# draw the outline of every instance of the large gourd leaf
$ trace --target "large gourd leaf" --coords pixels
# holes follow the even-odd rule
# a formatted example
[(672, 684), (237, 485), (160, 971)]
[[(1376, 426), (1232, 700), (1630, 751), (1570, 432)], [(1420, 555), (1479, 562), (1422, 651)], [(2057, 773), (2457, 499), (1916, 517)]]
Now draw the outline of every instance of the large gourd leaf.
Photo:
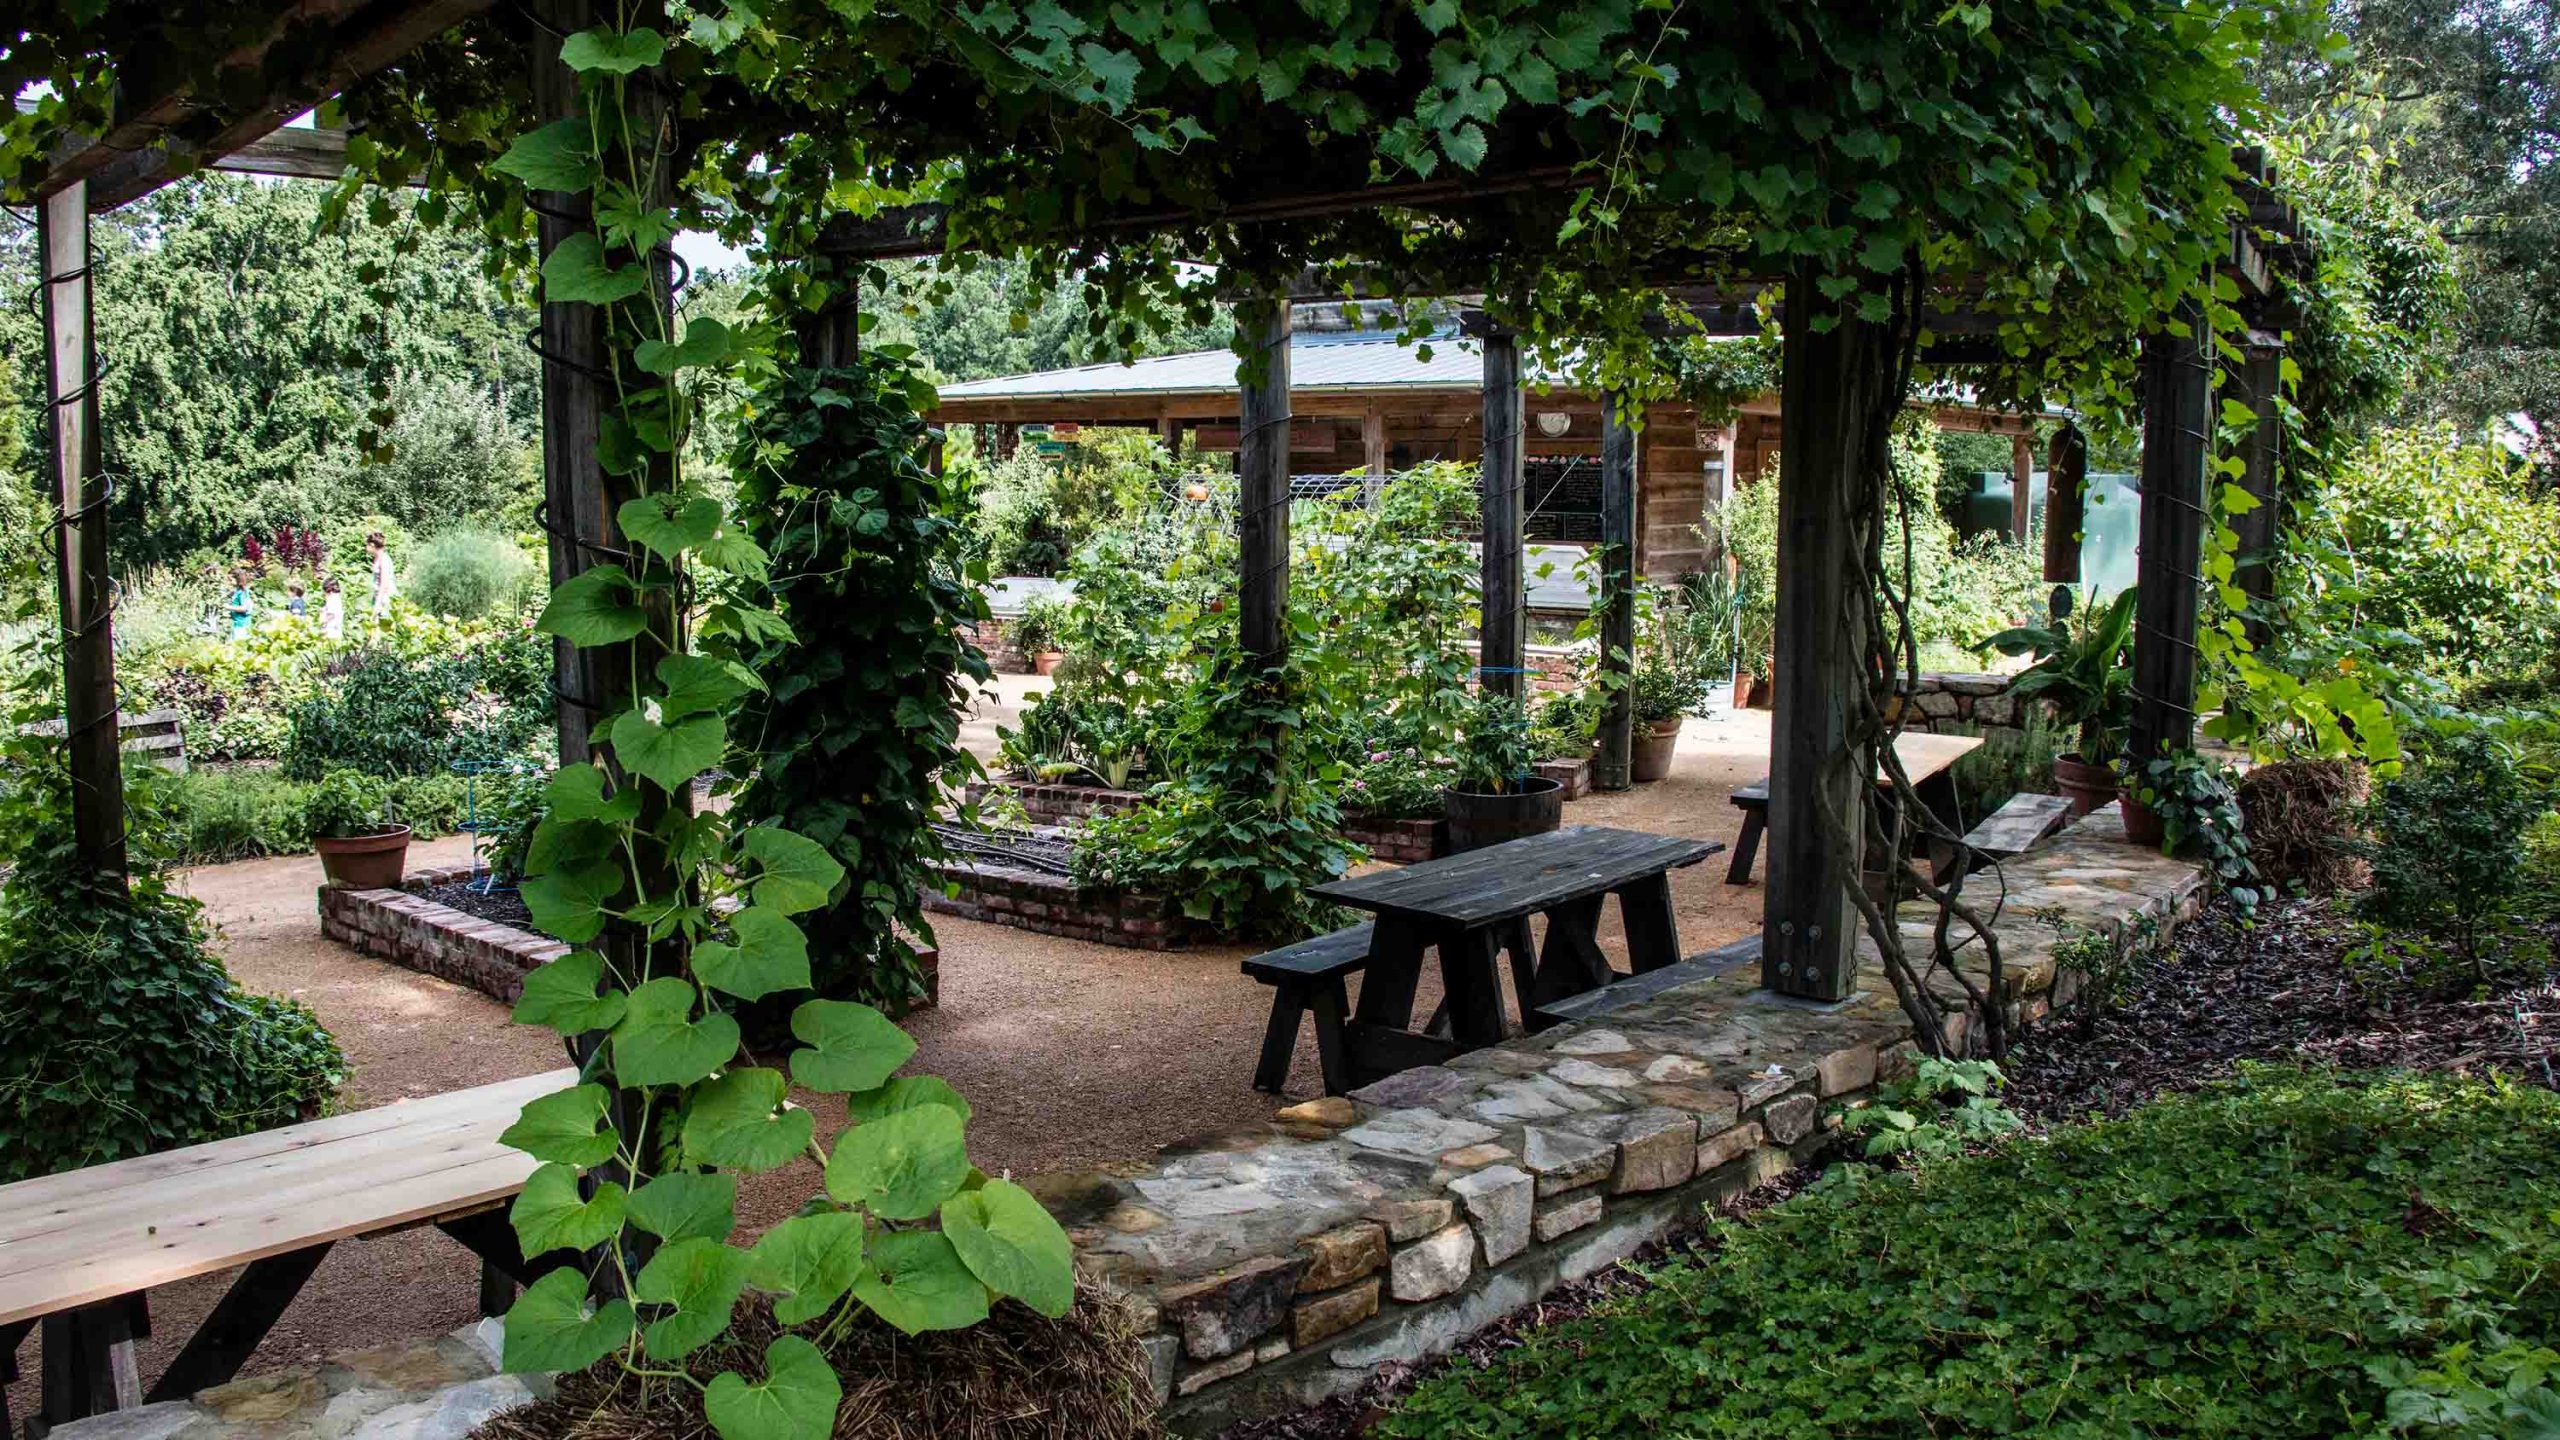
[(826, 1188), (837, 1200), (891, 1220), (917, 1220), (933, 1214), (943, 1201), (958, 1192), (969, 1173), (963, 1121), (948, 1108), (930, 1104), (865, 1123), (840, 1136), (826, 1170)]

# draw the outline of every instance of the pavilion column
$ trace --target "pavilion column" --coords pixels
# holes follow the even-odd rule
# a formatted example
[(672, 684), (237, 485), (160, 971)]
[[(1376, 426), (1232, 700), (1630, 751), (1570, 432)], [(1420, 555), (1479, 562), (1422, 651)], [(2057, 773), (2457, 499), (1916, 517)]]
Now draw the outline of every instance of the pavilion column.
[(1522, 374), (1516, 331), (1487, 321), (1478, 332), (1483, 351), (1481, 499), (1481, 613), (1478, 680), (1485, 691), (1518, 697), (1524, 693), (1524, 578), (1523, 574), (1524, 482)]
[(826, 297), (815, 310), (804, 312), (795, 321), (802, 365), (825, 369), (848, 368), (858, 360), (860, 321), (858, 270), (852, 266), (836, 266), (815, 262), (826, 272), (817, 278), (830, 287)]
[(1623, 397), (1612, 395), (1604, 399), (1601, 482), (1601, 594), (1605, 607), (1600, 618), (1600, 651), (1608, 698), (1600, 728), (1594, 785), (1602, 791), (1624, 790), (1631, 784), (1632, 696), (1628, 686), (1633, 669), (1637, 435), (1631, 418), (1622, 412)]
[(95, 388), (94, 323), (87, 184), (77, 181), (39, 200), (38, 257), (46, 361), (48, 469), (62, 521), (57, 530), (57, 581), (65, 679), (65, 719), (75, 845), (81, 866), (100, 886), (122, 890), (127, 872), (120, 742), (111, 617), (109, 484), (103, 470), (100, 412)]
[(1266, 295), (1238, 304), (1238, 338), (1245, 353), (1239, 365), (1240, 417), (1237, 462), (1241, 645), (1250, 662), (1261, 668), (1278, 663), (1285, 656), (1288, 591), (1291, 414), (1290, 383), (1291, 310), (1285, 296)]
[(2210, 365), (2203, 348), (2204, 321), (2192, 301), (2176, 312), (2187, 334), (2154, 333), (2143, 342), (2141, 365), (2144, 409), (2132, 719), (2128, 757), (2138, 764), (2188, 746), (2193, 732), (2204, 486), (2209, 438)]
[(1701, 569), (1710, 574), (1720, 573), (1724, 568), (1727, 554), (1723, 536), (1721, 511), (1732, 495), (1735, 461), (1739, 439), (1737, 425), (1728, 423), (1715, 433), (1713, 444), (1716, 457), (1706, 462), (1704, 469), (1705, 500), (1701, 524), (1703, 551)]
[[(1846, 740), (1853, 698), (1864, 684), (1870, 593), (1851, 528), (1864, 496), (1879, 481), (1861, 444), (1895, 368), (1888, 331), (1821, 299), (1813, 274), (1802, 274), (1789, 287), (1789, 321), (1783, 337), (1780, 483), (1771, 769), (1761, 983), (1782, 994), (1826, 1001), (1844, 998), (1855, 989), (1856, 914), (1850, 888), (1860, 884), (1869, 778), (1857, 771)], [(1848, 827), (1845, 845), (1825, 825), (1826, 810)], [(1837, 323), (1819, 333), (1811, 322), (1826, 309)]]
[(2254, 338), (2232, 378), (2237, 388), (2232, 398), (2251, 409), (2257, 419), (2241, 451), (2243, 470), (2238, 484), (2259, 502), (2255, 509), (2228, 517), (2239, 541), (2234, 585), (2250, 598), (2252, 612), (2242, 618), (2252, 646), (2264, 644), (2271, 636), (2263, 613), (2274, 592), (2273, 554), (2281, 521), (2282, 420), (2279, 406), (2283, 350), (2278, 344)]
[(2043, 543), (2043, 579), (2058, 586), (2080, 583), (2082, 536), (2084, 528), (2087, 442), (2076, 426), (2067, 422), (2054, 434), (2047, 454), (2048, 491)]
[(2011, 473), (2012, 487), (2010, 529), (2012, 538), (2023, 547), (2030, 537), (2032, 506), (2033, 444), (2030, 434), (2013, 435)]
[(1159, 418), (1157, 425), (1157, 439), (1169, 457), (1179, 457), (1182, 424), (1180, 420), (1169, 416)]

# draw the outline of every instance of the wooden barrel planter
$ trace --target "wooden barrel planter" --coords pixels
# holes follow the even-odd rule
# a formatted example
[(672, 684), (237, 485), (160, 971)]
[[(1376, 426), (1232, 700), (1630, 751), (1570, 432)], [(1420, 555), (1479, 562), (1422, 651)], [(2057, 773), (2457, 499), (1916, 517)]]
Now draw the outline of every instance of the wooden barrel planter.
[(1552, 779), (1534, 776), (1514, 782), (1515, 788), (1497, 795), (1454, 788), (1444, 791), (1450, 854), (1460, 853), (1560, 828), (1564, 794), (1560, 783)]

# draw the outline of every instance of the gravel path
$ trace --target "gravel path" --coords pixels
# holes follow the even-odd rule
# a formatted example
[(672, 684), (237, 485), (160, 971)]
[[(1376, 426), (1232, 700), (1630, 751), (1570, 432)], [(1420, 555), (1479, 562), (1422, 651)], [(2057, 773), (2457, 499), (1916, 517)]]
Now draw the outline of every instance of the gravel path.
[[(973, 1102), (972, 1157), (989, 1172), (1023, 1175), (1142, 1161), (1165, 1144), (1265, 1119), (1278, 1103), (1248, 1086), (1270, 994), (1237, 971), (1246, 949), (1213, 947), (1166, 954), (1123, 950), (947, 918), (935, 926), (942, 949), (943, 1004), (909, 1022), (921, 1048), (909, 1071), (943, 1074)], [(352, 1067), (339, 1106), (360, 1109), (537, 1072), (563, 1063), (551, 1035), (509, 1025), (504, 1007), (471, 991), (358, 955), (319, 936), (314, 896), (320, 877), (316, 859), (298, 856), (202, 868), (184, 878), (220, 929), (218, 948), (243, 986), (309, 1002), (339, 1039)], [(474, 1317), (477, 1265), (468, 1252), (430, 1227), (336, 1246), (243, 1372), (252, 1375), (455, 1327)], [(1690, 722), (1673, 776), (1658, 784), (1572, 803), (1567, 820), (1731, 840), (1739, 820), (1725, 796), (1766, 770), (1767, 714), (1745, 712)], [(1721, 855), (1672, 877), (1682, 942), (1691, 953), (1734, 938), (1757, 923), (1760, 889), (1725, 887)], [(165, 1288), (150, 1297), (155, 1334), (139, 1347), (146, 1388), (231, 1282), (228, 1272)], [(815, 1167), (804, 1163), (749, 1182), (741, 1217), (759, 1226), (787, 1216), (819, 1183)], [(18, 1352), (22, 1379), (8, 1390), (14, 1413), (33, 1413), (37, 1348), (32, 1338)], [(1039, 682), (1009, 683), (1001, 710), (973, 718), (968, 738), (991, 749), (993, 725)], [(463, 863), (469, 842), (461, 837), (412, 847), (412, 867)], [(1319, 1091), (1311, 1042), (1303, 1039), (1289, 1089), (1299, 1099)], [(821, 1097), (810, 1099), (823, 1135), (842, 1124), (841, 1107)], [(1435, 978), (1425, 975), (1419, 1013), (1436, 1003)], [(1620, 943), (1613, 911), (1603, 942)]]

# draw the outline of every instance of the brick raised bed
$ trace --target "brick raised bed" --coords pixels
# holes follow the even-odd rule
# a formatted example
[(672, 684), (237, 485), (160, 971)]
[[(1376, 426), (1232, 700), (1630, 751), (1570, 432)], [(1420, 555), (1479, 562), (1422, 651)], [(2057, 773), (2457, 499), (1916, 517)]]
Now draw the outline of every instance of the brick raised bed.
[(978, 862), (941, 862), (930, 867), (941, 883), (922, 886), (919, 893), (927, 911), (1126, 948), (1161, 950), (1180, 948), (1193, 939), (1197, 928), (1172, 901), (1162, 897), (1089, 891), (1068, 879), (1042, 871)]
[[(511, 1006), (520, 996), (525, 975), (572, 948), (547, 937), (479, 917), (425, 898), (423, 892), (468, 881), (479, 872), (472, 865), (413, 871), (404, 875), (400, 889), (357, 889), (335, 884), (322, 885), (317, 896), (323, 936), (364, 953), (471, 988)], [(938, 1001), (938, 951), (928, 947), (918, 953), (928, 992), (923, 1007)]]
[[(1076, 823), (1096, 815), (1122, 812), (1135, 807), (1144, 797), (1142, 792), (1093, 786), (1031, 782), (971, 782), (964, 794), (971, 803), (980, 802), (996, 789), (1011, 789), (1034, 825), (1063, 825)], [(1340, 833), (1344, 838), (1365, 847), (1376, 860), (1404, 864), (1429, 859), (1443, 850), (1438, 818), (1400, 818), (1348, 813)], [(1588, 760), (1539, 761), (1537, 774), (1561, 782), (1566, 800), (1579, 798), (1589, 792), (1590, 769)]]

